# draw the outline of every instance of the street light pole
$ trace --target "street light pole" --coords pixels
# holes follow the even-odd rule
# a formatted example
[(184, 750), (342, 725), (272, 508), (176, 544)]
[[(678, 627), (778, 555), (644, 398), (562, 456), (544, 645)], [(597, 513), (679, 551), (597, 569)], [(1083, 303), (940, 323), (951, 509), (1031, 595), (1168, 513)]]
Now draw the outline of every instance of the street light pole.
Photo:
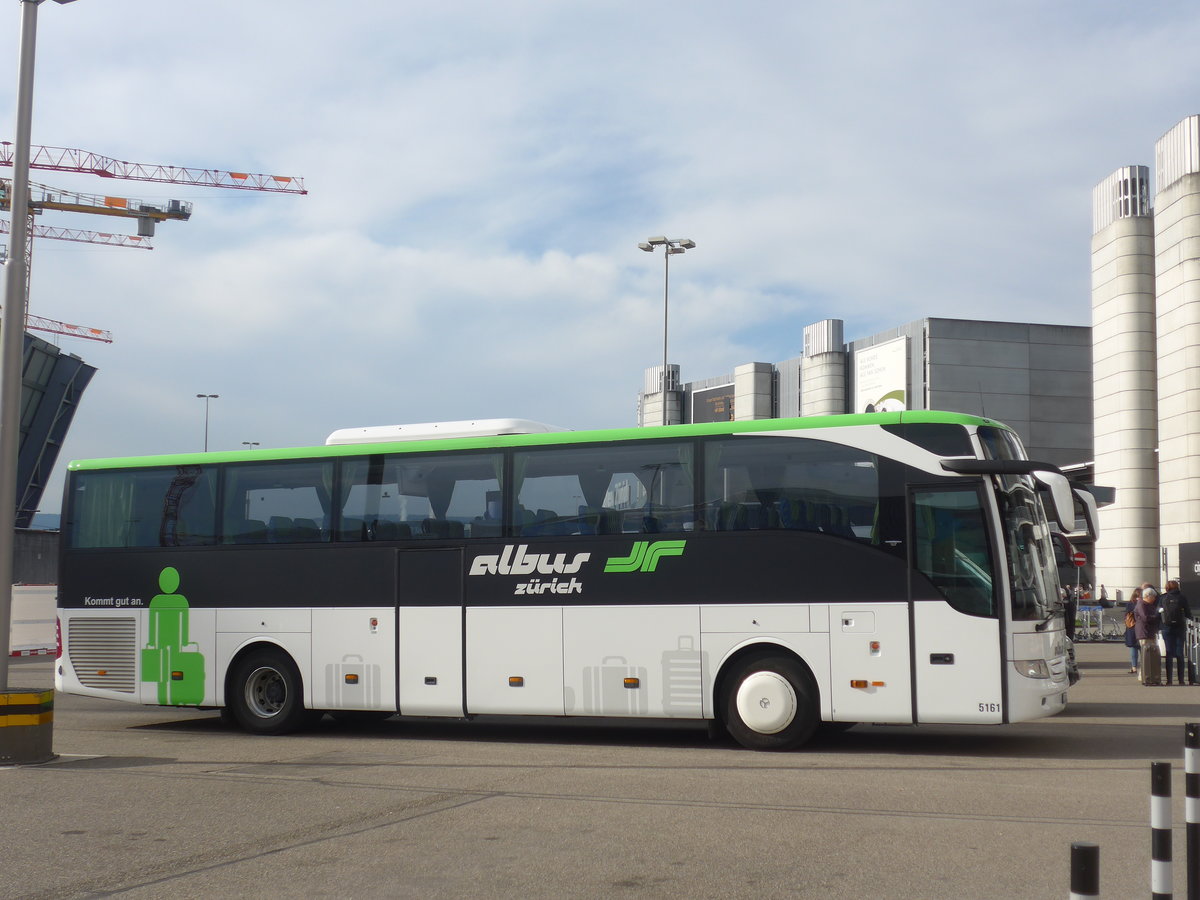
[(662, 245), (664, 249), (664, 316), (663, 339), (663, 361), (661, 382), (662, 422), (664, 426), (668, 424), (667, 393), (668, 377), (668, 320), (669, 298), (669, 260), (671, 255), (684, 253), (688, 250), (696, 247), (695, 242), (690, 239), (669, 239), (664, 236), (656, 236), (638, 244), (639, 248), (646, 252), (652, 252), (656, 246)]
[(6, 290), (0, 328), (0, 694), (8, 689), (13, 570), (13, 556), (16, 507), (23, 350), (26, 309), (29, 173), (37, 15), (38, 0), (21, 0), (22, 12), (18, 70), (16, 125), (14, 136), (10, 239), (10, 257), (5, 266)]
[(218, 399), (220, 395), (214, 394), (207, 394), (199, 393), (195, 396), (205, 400), (205, 416), (204, 439), (204, 452), (208, 452), (209, 413), (209, 404), (212, 399)]

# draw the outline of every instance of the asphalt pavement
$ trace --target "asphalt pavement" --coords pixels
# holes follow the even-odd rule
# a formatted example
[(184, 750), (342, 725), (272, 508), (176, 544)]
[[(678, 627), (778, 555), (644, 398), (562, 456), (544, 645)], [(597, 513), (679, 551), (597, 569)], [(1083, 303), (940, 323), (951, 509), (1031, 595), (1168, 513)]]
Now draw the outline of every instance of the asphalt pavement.
[[(1175, 764), (1175, 896), (1184, 894), (1183, 745), (1185, 722), (1200, 720), (1200, 687), (1142, 687), (1130, 673), (1123, 644), (1081, 644), (1077, 650), (1084, 675), (1062, 716), (1013, 726), (859, 726), (840, 734), (821, 734), (804, 750), (781, 754), (749, 752), (691, 722), (628, 723), (490, 719), (471, 723), (397, 719), (354, 727), (327, 720), (309, 733), (276, 738), (242, 735), (211, 712), (153, 708), (58, 695), (55, 712), (54, 763), (0, 769), (0, 898), (377, 897), (449, 898), (772, 897), (819, 898), (1065, 898), (1071, 841), (1100, 844), (1102, 897), (1127, 898), (1150, 894), (1149, 784), (1152, 760)], [(25, 685), (50, 680), (51, 659), (14, 659), (13, 678)]]

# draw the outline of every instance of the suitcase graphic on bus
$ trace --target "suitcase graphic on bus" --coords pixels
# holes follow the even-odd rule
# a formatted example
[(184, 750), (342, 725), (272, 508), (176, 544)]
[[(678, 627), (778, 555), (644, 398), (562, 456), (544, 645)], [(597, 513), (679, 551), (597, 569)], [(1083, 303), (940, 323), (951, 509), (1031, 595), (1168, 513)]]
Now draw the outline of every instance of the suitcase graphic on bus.
[(187, 705), (198, 706), (203, 703), (205, 690), (205, 677), (204, 658), (197, 643), (193, 642), (181, 647), (148, 647), (141, 650), (142, 681), (158, 682), (157, 701), (160, 705)]
[(680, 635), (677, 640), (677, 649), (666, 651), (662, 654), (662, 701), (664, 713), (669, 716), (676, 715), (692, 716), (701, 714), (702, 704), (702, 663), (700, 651), (695, 649), (695, 638), (691, 635)]
[[(644, 715), (648, 710), (648, 699), (645, 667), (630, 666), (625, 657), (611, 656), (604, 658), (599, 666), (591, 666), (584, 669), (583, 676), (584, 711), (591, 714), (621, 716)], [(627, 686), (626, 679), (636, 679), (636, 686)]]
[(355, 654), (346, 654), (339, 663), (330, 663), (325, 666), (326, 698), (335, 709), (379, 709), (381, 702), (381, 692), (380, 669), (379, 665), (366, 665), (362, 656)]

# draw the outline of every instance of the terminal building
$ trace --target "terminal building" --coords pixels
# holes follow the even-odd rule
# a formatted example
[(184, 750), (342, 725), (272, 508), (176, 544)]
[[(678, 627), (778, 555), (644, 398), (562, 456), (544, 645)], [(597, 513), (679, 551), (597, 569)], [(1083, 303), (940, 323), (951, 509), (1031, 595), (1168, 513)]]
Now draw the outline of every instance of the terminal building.
[[(778, 363), (749, 362), (730, 373), (680, 384), (678, 365), (667, 366), (666, 424), (922, 409), (947, 410), (985, 416), (1005, 423), (1019, 432), (1031, 458), (1065, 466), (1092, 460), (1092, 411), (1091, 334), (1090, 327), (928, 318), (846, 343), (841, 320), (829, 319), (805, 327), (801, 355)], [(644, 389), (638, 396), (639, 425), (663, 425), (662, 365), (647, 369)]]
[(844, 341), (842, 320), (830, 319), (805, 327), (800, 355), (782, 362), (748, 362), (727, 373), (681, 383), (677, 364), (648, 368), (638, 400), (638, 424), (650, 425), (909, 409), (940, 409), (986, 416), (1007, 423), (1021, 435), (1030, 457), (1073, 468), (1091, 483), (1115, 489), (1115, 501), (1100, 508), (1100, 537), (1092, 551), (1096, 581), (1126, 596), (1136, 585), (1176, 578), (1200, 597), (1200, 117), (1193, 114), (1165, 133), (1155, 145), (1153, 186), (1148, 165), (1122, 165), (1093, 190), (1092, 327), (927, 318), (863, 338)]
[(1095, 397), (1095, 479), (1116, 488), (1116, 503), (1101, 512), (1096, 562), (1112, 583), (1131, 586), (1175, 577), (1200, 593), (1200, 419), (1200, 117), (1193, 114), (1165, 133), (1155, 144), (1153, 186), (1148, 165), (1122, 165), (1093, 189), (1092, 285)]

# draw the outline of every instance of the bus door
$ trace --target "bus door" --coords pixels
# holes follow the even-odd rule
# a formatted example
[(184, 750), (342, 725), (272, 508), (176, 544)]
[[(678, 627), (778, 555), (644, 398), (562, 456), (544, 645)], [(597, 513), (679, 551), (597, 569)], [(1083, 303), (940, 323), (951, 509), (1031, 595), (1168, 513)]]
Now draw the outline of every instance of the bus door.
[(461, 548), (397, 550), (397, 692), (399, 713), (407, 715), (460, 717), (464, 715), (463, 656), (464, 637), (463, 576), (463, 553)]
[(1002, 644), (998, 611), (999, 587), (980, 485), (971, 481), (960, 485), (911, 488), (910, 501), (912, 516), (912, 553), (911, 596), (913, 612), (913, 650), (917, 723), (1002, 722)]

